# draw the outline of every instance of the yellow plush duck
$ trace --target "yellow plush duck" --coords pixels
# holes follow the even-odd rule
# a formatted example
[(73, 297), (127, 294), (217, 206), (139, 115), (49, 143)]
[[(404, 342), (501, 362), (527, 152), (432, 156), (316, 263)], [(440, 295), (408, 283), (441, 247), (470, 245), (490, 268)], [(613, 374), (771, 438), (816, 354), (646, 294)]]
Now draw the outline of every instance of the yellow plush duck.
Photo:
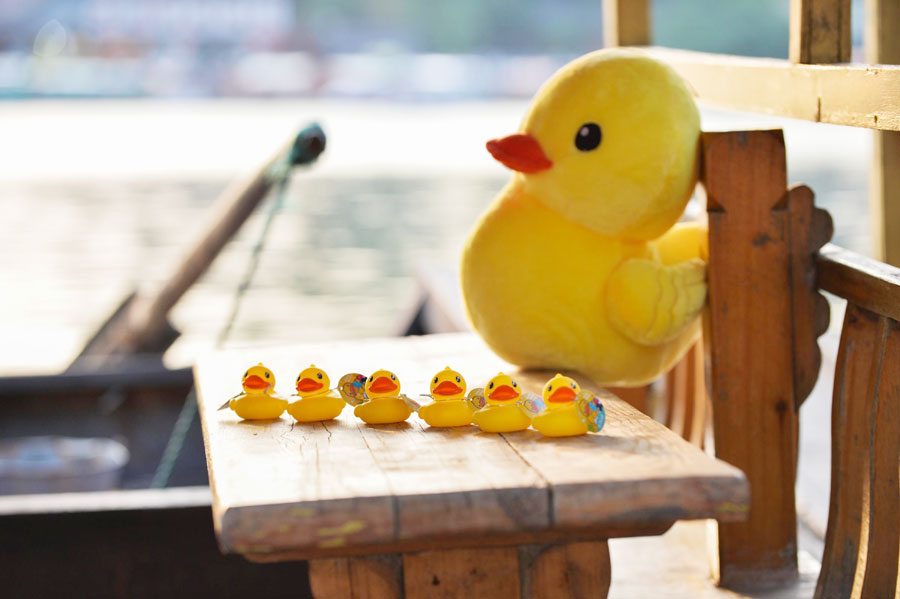
[[(532, 418), (532, 426), (546, 436), (555, 437), (585, 435), (589, 430), (588, 422), (576, 402), (576, 398), (583, 393), (579, 384), (568, 376), (557, 374), (546, 383), (542, 391), (543, 410)], [(598, 430), (604, 425), (600, 421)], [(603, 417), (605, 421), (605, 411)]]
[(473, 415), (472, 419), (473, 423), (486, 432), (494, 432), (498, 433), (519, 431), (527, 429), (531, 422), (531, 418), (517, 405), (521, 395), (521, 389), (516, 381), (510, 376), (500, 372), (488, 382), (487, 387), (473, 390), (469, 395), (470, 401), (478, 408)]
[(460, 267), (466, 310), (475, 328), (493, 350), (507, 361), (527, 367), (555, 367), (581, 371), (600, 385), (634, 385), (646, 383), (673, 365), (699, 334), (699, 317), (706, 298), (705, 229), (695, 224), (675, 226), (695, 186), (698, 170), (699, 115), (688, 88), (671, 68), (632, 50), (614, 49), (587, 54), (562, 68), (539, 90), (518, 134), (487, 142), (491, 155), (516, 173), (477, 224), (467, 242)]
[(402, 422), (407, 419), (418, 406), (414, 401), (400, 393), (400, 382), (394, 373), (382, 369), (375, 372), (367, 378), (363, 375), (354, 373), (348, 374), (341, 378), (339, 388), (341, 395), (347, 403), (355, 406), (354, 414), (368, 424), (385, 424)]
[(288, 402), (274, 393), (275, 378), (273, 373), (261, 363), (248, 369), (242, 377), (242, 386), (243, 392), (228, 401), (224, 407), (229, 407), (241, 418), (249, 420), (275, 419), (280, 417), (287, 407)]
[(434, 399), (433, 403), (421, 407), (418, 412), (419, 416), (429, 425), (435, 427), (451, 427), (464, 426), (471, 423), (473, 410), (470, 402), (465, 399), (466, 387), (466, 381), (460, 373), (448, 367), (434, 375), (430, 384), (430, 396)]
[(307, 368), (301, 371), (296, 380), (297, 400), (290, 403), (287, 407), (287, 411), (297, 422), (315, 422), (329, 420), (337, 417), (342, 411), (346, 404), (339, 394), (330, 388), (330, 379), (324, 371), (312, 364)]

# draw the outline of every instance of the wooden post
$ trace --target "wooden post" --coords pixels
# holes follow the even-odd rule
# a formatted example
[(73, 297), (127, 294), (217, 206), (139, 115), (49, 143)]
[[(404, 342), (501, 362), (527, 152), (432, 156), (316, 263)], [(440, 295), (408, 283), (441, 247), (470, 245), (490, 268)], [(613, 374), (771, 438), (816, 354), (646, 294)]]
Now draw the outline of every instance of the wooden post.
[(314, 599), (403, 599), (402, 561), (400, 555), (378, 555), (370, 556), (311, 560), (309, 568), (310, 586)]
[(748, 522), (719, 524), (719, 568), (722, 585), (736, 588), (787, 583), (797, 577), (796, 520), (794, 489), (797, 427), (792, 340), (791, 248), (784, 141), (781, 131), (702, 133), (702, 179), (707, 195), (710, 249), (709, 280), (711, 381), (716, 456), (744, 470), (751, 487), (751, 507)]
[[(874, 136), (874, 150), (871, 170), (870, 217), (873, 232), (874, 254), (876, 258), (895, 266), (900, 266), (900, 171), (897, 167), (900, 162), (900, 131), (875, 131)], [(864, 38), (866, 43), (866, 61), (875, 64), (900, 64), (900, 4), (895, 0), (866, 0), (866, 30)]]
[(851, 0), (790, 0), (790, 23), (789, 56), (791, 62), (808, 64), (849, 62), (851, 51)]
[(603, 0), (603, 22), (604, 44), (607, 47), (637, 45), (650, 45), (650, 13), (648, 0)]

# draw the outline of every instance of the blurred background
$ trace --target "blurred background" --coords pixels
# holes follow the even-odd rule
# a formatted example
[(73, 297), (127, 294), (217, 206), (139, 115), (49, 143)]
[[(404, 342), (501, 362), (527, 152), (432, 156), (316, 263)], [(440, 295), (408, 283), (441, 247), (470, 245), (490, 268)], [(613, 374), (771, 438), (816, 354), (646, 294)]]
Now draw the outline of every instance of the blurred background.
[[(533, 93), (554, 70), (576, 56), (603, 46), (601, 2), (591, 0), (0, 0), (0, 210), (4, 225), (0, 251), (0, 375), (63, 370), (129, 289), (158, 284), (228, 181), (253, 170), (304, 122), (319, 121), (328, 135), (328, 149), (316, 166), (294, 176), (226, 345), (297, 342), (398, 334), (416, 309), (422, 269), (453, 270), (467, 230), (510, 175), (484, 151), (485, 140), (515, 131)], [(870, 254), (867, 187), (871, 140), (869, 131), (703, 108), (704, 129), (785, 128), (790, 182), (807, 182), (836, 220), (836, 243)], [(780, 0), (655, 0), (652, 4), (653, 41), (656, 45), (753, 56), (787, 57), (789, 4)], [(260, 209), (176, 308), (171, 319), (182, 335), (164, 358), (169, 366), (185, 366), (213, 346), (265, 217)], [(827, 452), (827, 389), (815, 425), (810, 453)], [(853, 1), (854, 46), (861, 47), (862, 1)], [(808, 493), (827, 498), (827, 470)], [(147, 484), (139, 476), (128, 484)]]

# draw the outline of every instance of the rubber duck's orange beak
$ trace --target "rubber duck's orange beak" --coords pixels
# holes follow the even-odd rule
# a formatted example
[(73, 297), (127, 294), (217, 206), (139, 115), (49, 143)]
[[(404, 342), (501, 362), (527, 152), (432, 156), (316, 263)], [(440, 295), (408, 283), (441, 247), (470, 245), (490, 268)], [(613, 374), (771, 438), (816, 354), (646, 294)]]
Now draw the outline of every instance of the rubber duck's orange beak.
[(450, 381), (443, 381), (433, 389), (433, 393), (437, 395), (445, 395), (443, 396), (451, 395), (462, 392), (463, 389)]
[(304, 378), (297, 382), (296, 389), (300, 392), (307, 392), (316, 391), (322, 388), (323, 384), (313, 379), (309, 378)]
[(517, 398), (519, 395), (519, 391), (508, 385), (500, 385), (490, 393), (488, 397), (493, 400), (508, 400)]
[(546, 156), (537, 140), (528, 134), (514, 134), (502, 138), (488, 141), (486, 145), (487, 149), (494, 158), (509, 168), (524, 173), (536, 173), (550, 168), (553, 164)]
[(575, 390), (567, 386), (559, 387), (558, 389), (551, 394), (548, 400), (553, 403), (565, 403), (573, 400), (576, 396)]
[(385, 376), (380, 376), (369, 386), (368, 390), (375, 393), (382, 393), (396, 390), (398, 387), (391, 379)]
[(251, 375), (244, 380), (243, 385), (246, 388), (257, 390), (264, 389), (268, 387), (270, 384), (260, 377), (256, 375)]

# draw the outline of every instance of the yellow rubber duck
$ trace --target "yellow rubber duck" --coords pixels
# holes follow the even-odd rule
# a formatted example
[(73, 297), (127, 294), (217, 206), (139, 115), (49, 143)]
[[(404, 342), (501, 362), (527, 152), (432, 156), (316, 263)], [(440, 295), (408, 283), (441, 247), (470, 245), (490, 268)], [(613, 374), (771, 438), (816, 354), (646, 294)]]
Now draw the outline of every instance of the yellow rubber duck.
[(434, 375), (430, 384), (430, 394), (434, 402), (420, 408), (418, 414), (429, 425), (435, 427), (451, 427), (464, 426), (471, 423), (473, 413), (472, 404), (465, 399), (466, 387), (466, 381), (460, 373), (448, 367)]
[(542, 391), (542, 397), (545, 407), (544, 411), (533, 418), (531, 425), (546, 436), (554, 437), (582, 435), (588, 433), (588, 426), (576, 409), (575, 398), (581, 391), (580, 385), (568, 376), (557, 374), (546, 383)]
[(369, 424), (385, 424), (405, 421), (411, 414), (413, 410), (403, 398), (400, 392), (400, 383), (395, 374), (387, 370), (382, 369), (375, 372), (369, 376), (364, 385), (367, 401), (355, 407), (353, 414)]
[(484, 389), (474, 391), (483, 391), (484, 407), (475, 411), (472, 417), (473, 423), (484, 431), (498, 433), (519, 431), (527, 429), (531, 422), (531, 418), (517, 405), (521, 395), (521, 390), (517, 382), (510, 376), (501, 372), (490, 380)]
[(299, 399), (290, 403), (287, 407), (287, 411), (297, 422), (315, 422), (329, 420), (337, 417), (342, 411), (346, 403), (337, 392), (330, 388), (330, 379), (324, 371), (312, 364), (299, 373), (296, 382), (297, 395)]
[(467, 313), (475, 329), (501, 358), (524, 367), (552, 367), (583, 372), (600, 385), (634, 385), (646, 383), (673, 365), (699, 334), (699, 315), (706, 300), (706, 231), (700, 224), (675, 225), (695, 187), (698, 171), (699, 115), (687, 86), (671, 68), (634, 50), (609, 49), (582, 56), (558, 71), (538, 92), (517, 134), (488, 142), (487, 148), (496, 159), (516, 172), (471, 232), (462, 256), (461, 279)]
[(275, 378), (273, 373), (261, 363), (248, 369), (242, 377), (242, 386), (243, 392), (230, 400), (227, 404), (237, 415), (244, 419), (251, 420), (276, 419), (280, 417), (287, 407), (288, 402), (274, 393)]

